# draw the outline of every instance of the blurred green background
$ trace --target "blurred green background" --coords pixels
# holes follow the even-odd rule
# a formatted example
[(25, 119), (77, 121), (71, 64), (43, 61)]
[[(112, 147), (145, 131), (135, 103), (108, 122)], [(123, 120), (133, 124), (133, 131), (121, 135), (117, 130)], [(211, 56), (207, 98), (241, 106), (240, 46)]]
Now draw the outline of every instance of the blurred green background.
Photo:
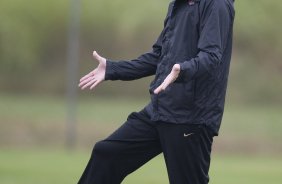
[[(58, 183), (76, 183), (86, 165), (95, 142), (104, 138), (123, 123), (130, 112), (139, 110), (149, 102), (148, 87), (151, 77), (132, 82), (105, 82), (94, 91), (80, 91), (78, 99), (75, 146), (72, 150), (66, 149), (66, 115), (67, 47), (70, 1), (64, 0), (52, 0), (46, 1), (0, 0), (0, 183), (7, 184)], [(277, 0), (237, 1), (235, 5), (236, 9), (236, 18), (234, 28), (234, 47), (224, 117), (219, 137), (215, 138), (211, 171), (211, 184), (253, 184), (280, 184), (282, 180), (282, 82), (282, 66), (281, 57), (282, 39), (281, 35), (282, 29), (281, 19), (282, 13), (282, 4)], [(166, 13), (169, 0), (117, 0), (113, 1), (93, 0), (81, 0), (79, 76), (95, 68), (96, 64), (91, 55), (94, 49), (106, 58), (117, 59), (132, 59), (149, 50), (162, 29), (163, 19)], [(127, 178), (123, 183), (168, 184), (165, 166), (161, 155)]]

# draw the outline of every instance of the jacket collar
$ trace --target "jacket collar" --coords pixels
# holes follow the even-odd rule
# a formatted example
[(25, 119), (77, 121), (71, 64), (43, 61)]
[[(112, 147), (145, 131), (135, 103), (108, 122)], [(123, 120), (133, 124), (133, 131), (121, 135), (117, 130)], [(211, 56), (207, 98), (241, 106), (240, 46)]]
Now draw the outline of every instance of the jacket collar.
[(202, 0), (174, 0), (175, 2), (182, 1), (187, 1), (200, 2)]
[(173, 5), (174, 7), (176, 3), (177, 5), (177, 3), (187, 1), (185, 2), (189, 3), (189, 5), (193, 5), (200, 2), (202, 0), (175, 0), (173, 1)]
[(191, 4), (200, 2), (202, 0), (174, 0), (173, 4), (178, 3), (176, 2), (180, 2), (187, 1), (188, 3), (192, 3)]

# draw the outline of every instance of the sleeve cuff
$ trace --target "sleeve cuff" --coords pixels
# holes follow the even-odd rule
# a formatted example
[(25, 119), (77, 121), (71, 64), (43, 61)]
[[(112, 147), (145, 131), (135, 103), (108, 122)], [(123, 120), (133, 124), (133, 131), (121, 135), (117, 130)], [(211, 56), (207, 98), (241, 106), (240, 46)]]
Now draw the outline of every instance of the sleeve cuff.
[(106, 60), (106, 67), (105, 76), (105, 80), (114, 80), (115, 72), (114, 74), (113, 65), (114, 64), (113, 61), (109, 60)]
[(196, 70), (195, 69), (194, 62), (192, 61), (186, 61), (182, 63), (176, 63), (180, 65), (180, 71), (178, 79), (179, 83), (180, 81), (187, 82), (191, 80), (192, 80)]

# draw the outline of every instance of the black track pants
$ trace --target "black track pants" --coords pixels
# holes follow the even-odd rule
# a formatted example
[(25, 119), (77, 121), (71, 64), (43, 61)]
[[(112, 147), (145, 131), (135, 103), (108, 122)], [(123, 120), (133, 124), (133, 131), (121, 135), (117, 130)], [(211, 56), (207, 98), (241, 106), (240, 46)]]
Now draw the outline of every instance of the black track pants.
[(165, 158), (170, 184), (207, 184), (209, 181), (208, 173), (209, 169), (211, 149), (213, 137), (204, 125), (178, 124), (173, 124), (161, 122), (152, 122), (145, 110), (135, 113), (130, 114), (127, 120), (122, 126), (106, 139), (95, 144), (91, 157), (85, 170), (78, 183), (81, 184), (120, 184), (125, 177), (162, 152)]

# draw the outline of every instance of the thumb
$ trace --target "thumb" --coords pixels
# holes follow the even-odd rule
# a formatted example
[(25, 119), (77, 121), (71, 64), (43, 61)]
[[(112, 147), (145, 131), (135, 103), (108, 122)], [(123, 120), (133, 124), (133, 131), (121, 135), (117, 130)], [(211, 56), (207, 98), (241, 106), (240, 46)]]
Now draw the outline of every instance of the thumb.
[(102, 57), (95, 51), (93, 51), (93, 57), (100, 63), (103, 59), (103, 57)]

